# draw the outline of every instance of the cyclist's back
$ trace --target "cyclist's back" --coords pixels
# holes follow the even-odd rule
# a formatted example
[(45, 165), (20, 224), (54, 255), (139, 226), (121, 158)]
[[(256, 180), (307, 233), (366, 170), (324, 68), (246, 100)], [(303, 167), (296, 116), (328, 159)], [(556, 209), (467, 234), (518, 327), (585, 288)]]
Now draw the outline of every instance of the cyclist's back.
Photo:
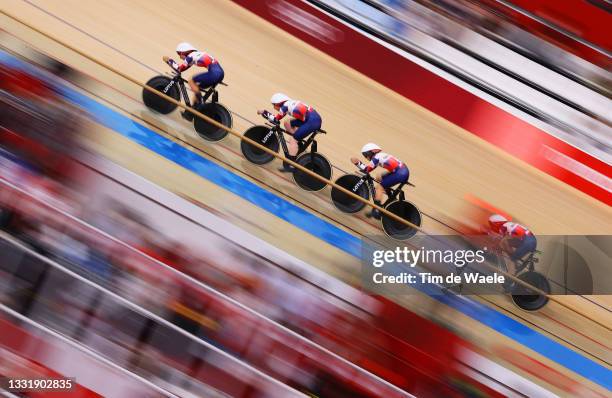
[(537, 241), (534, 234), (526, 227), (520, 224), (512, 222), (506, 222), (501, 226), (500, 231), (503, 237), (507, 238), (509, 245), (513, 247), (514, 251), (510, 255), (511, 260), (515, 262), (523, 258), (526, 254), (534, 252), (537, 247)]

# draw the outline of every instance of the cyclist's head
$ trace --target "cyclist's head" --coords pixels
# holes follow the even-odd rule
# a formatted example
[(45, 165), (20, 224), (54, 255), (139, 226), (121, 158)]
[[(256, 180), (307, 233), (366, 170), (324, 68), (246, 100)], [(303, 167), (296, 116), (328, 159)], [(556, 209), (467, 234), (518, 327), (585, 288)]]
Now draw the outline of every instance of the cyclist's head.
[(271, 100), (270, 100), (276, 110), (279, 110), (282, 105), (286, 102), (290, 100), (290, 99), (286, 94), (280, 93), (276, 93), (272, 95)]
[(498, 232), (503, 224), (504, 224), (509, 221), (508, 220), (507, 218), (501, 215), (497, 214), (494, 214), (489, 217), (488, 222), (490, 227), (493, 231)]
[(364, 157), (369, 160), (373, 157), (375, 153), (381, 152), (381, 148), (377, 145), (373, 143), (366, 143), (362, 148), (361, 152)]
[(190, 53), (194, 51), (197, 51), (195, 47), (189, 43), (186, 42), (182, 42), (177, 45), (176, 50), (177, 53), (180, 58), (183, 59)]

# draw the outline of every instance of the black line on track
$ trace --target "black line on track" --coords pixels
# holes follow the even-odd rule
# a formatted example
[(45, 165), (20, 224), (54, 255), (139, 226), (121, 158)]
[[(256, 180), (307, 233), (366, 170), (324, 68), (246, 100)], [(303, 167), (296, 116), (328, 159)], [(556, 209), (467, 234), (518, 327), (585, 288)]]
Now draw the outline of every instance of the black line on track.
[(522, 317), (516, 313), (507, 308), (502, 307), (496, 304), (490, 300), (482, 296), (477, 296), (481, 299), (487, 302), (491, 305), (495, 306), (527, 323), (536, 329), (540, 329), (541, 331), (562, 341), (568, 345), (608, 365), (608, 366), (612, 366), (612, 363), (603, 359), (598, 356), (575, 344), (562, 337), (559, 336), (539, 325), (527, 319)]
[(59, 21), (83, 34), (97, 42), (119, 53), (137, 63), (147, 69), (157, 73), (162, 73), (126, 53), (123, 52), (117, 48), (105, 42), (84, 30), (80, 28), (66, 20), (51, 12), (35, 4), (29, 0), (21, 0), (24, 2), (49, 16)]

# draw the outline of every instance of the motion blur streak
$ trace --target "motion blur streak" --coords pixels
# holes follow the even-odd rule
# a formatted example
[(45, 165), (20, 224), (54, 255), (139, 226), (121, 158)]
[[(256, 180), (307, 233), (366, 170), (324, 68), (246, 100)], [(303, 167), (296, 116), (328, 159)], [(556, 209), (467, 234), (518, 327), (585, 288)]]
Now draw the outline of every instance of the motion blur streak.
[[(295, 225), (356, 257), (360, 256), (360, 242), (356, 237), (286, 201), (285, 200), (226, 170), (124, 116), (89, 98), (66, 88), (69, 97), (96, 117), (98, 121), (144, 146), (218, 184), (222, 187), (238, 194), (250, 193), (245, 198), (279, 217), (289, 220)], [(606, 368), (513, 319), (484, 305), (463, 297), (443, 294), (440, 290), (425, 289), (432, 297), (452, 307), (568, 368), (585, 377), (608, 388), (612, 388), (612, 373)]]
[[(0, 34), (0, 277), (0, 376), (77, 377), (75, 396), (251, 398), (301, 396), (333, 398), (543, 397), (572, 396), (602, 398), (612, 389), (609, 362), (609, 297), (592, 296), (605, 281), (609, 241), (602, 236), (582, 236), (580, 245), (570, 243), (567, 234), (590, 229), (607, 234), (605, 196), (610, 194), (609, 154), (608, 75), (602, 75), (602, 56), (591, 51), (605, 42), (587, 32), (567, 34), (549, 13), (534, 18), (528, 5), (519, 14), (508, 12), (506, 0), (366, 0), (332, 0), (244, 2), (177, 0), (170, 6), (162, 1), (0, 1), (21, 23), (0, 14), (4, 30)], [(424, 230), (458, 234), (440, 238), (461, 250), (482, 247), (469, 233), (484, 237), (492, 250), (484, 257), (503, 272), (511, 265), (487, 219), (495, 212), (535, 233), (539, 250), (516, 276), (539, 276), (555, 298), (517, 292), (514, 286), (497, 286), (489, 296), (464, 286), (399, 285), (397, 291), (368, 286), (368, 261), (360, 240), (391, 250), (398, 244), (364, 213), (345, 214), (330, 203), (330, 191), (302, 192), (289, 175), (277, 172), (278, 162), (256, 166), (234, 136), (212, 146), (206, 134), (171, 109), (164, 113), (136, 82), (170, 81), (160, 67), (179, 41), (187, 41), (215, 55), (226, 72), (228, 82), (209, 98), (214, 104), (221, 96), (230, 113), (245, 116), (222, 122), (237, 132), (254, 126), (255, 110), (268, 105), (269, 93), (279, 90), (303, 99), (320, 111), (328, 134), (316, 140), (336, 171), (351, 170), (363, 140), (388, 149), (410, 168), (411, 187), (405, 187), (406, 199), (423, 209)], [(426, 236), (418, 234), (405, 243), (412, 248), (427, 247)], [(587, 191), (596, 186), (601, 203), (571, 187)], [(546, 228), (557, 228), (552, 244), (546, 243)], [(568, 49), (551, 43), (564, 35)], [(91, 64), (91, 58), (103, 59), (108, 68)], [(174, 80), (192, 78), (195, 67)], [(530, 29), (543, 22), (546, 30)], [(538, 0), (538, 8), (553, 0)]]

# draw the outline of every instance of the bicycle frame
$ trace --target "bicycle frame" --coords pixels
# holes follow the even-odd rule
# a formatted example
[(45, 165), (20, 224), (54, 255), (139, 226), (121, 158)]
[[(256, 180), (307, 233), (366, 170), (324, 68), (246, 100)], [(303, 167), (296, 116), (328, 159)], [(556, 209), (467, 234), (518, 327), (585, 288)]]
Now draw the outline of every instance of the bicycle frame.
[[(273, 125), (272, 129), (277, 137), (278, 141), (279, 141), (285, 157), (289, 156), (289, 152), (285, 136), (286, 131), (277, 125)], [(315, 141), (315, 137), (317, 133), (312, 133), (309, 137), (305, 142), (302, 147), (303, 148), (298, 148), (297, 156), (305, 152), (310, 146), (311, 150), (312, 155), (317, 152), (317, 142)], [(262, 143), (266, 143), (270, 135), (266, 135), (262, 141)]]
[(517, 268), (517, 273), (522, 271), (526, 269), (527, 267), (528, 271), (533, 271), (535, 270), (535, 263), (539, 262), (539, 259), (535, 257), (536, 252), (532, 252), (528, 254), (528, 256), (520, 261), (520, 264)]
[(185, 86), (185, 80), (178, 74), (175, 78), (176, 81), (179, 86), (180, 91), (183, 98), (183, 100), (188, 107), (191, 107), (191, 103)]
[(495, 247), (494, 253), (496, 257), (496, 263), (498, 267), (499, 268), (505, 273), (509, 273), (508, 268), (506, 264), (506, 261), (504, 257), (504, 252), (499, 247)]
[[(531, 252), (526, 257), (519, 260), (516, 264), (515, 275), (517, 275), (527, 268), (531, 272), (535, 271), (535, 263), (540, 262), (535, 256), (536, 252)], [(496, 256), (498, 265), (501, 265), (502, 271), (509, 272), (506, 264), (506, 256), (509, 260), (509, 256), (502, 251), (501, 248), (497, 248), (494, 253)]]
[[(187, 89), (185, 84), (188, 80), (183, 79), (180, 73), (177, 73), (172, 79), (170, 83), (164, 88), (163, 93), (166, 94), (169, 89), (175, 84), (178, 84), (181, 96), (183, 100), (188, 107), (191, 107), (192, 105), (188, 95)], [(218, 94), (215, 88), (216, 85), (208, 88), (204, 93), (202, 99), (202, 103), (206, 103), (206, 102), (211, 95), (213, 95), (212, 102), (218, 102)]]
[[(389, 187), (386, 191), (387, 195), (387, 199), (381, 206), (383, 208), (390, 203), (394, 201), (399, 197), (400, 202), (405, 200), (404, 192), (400, 188), (394, 189)], [(375, 188), (374, 184), (375, 180), (370, 174), (365, 174), (360, 178), (367, 184), (371, 198), (375, 198)]]

